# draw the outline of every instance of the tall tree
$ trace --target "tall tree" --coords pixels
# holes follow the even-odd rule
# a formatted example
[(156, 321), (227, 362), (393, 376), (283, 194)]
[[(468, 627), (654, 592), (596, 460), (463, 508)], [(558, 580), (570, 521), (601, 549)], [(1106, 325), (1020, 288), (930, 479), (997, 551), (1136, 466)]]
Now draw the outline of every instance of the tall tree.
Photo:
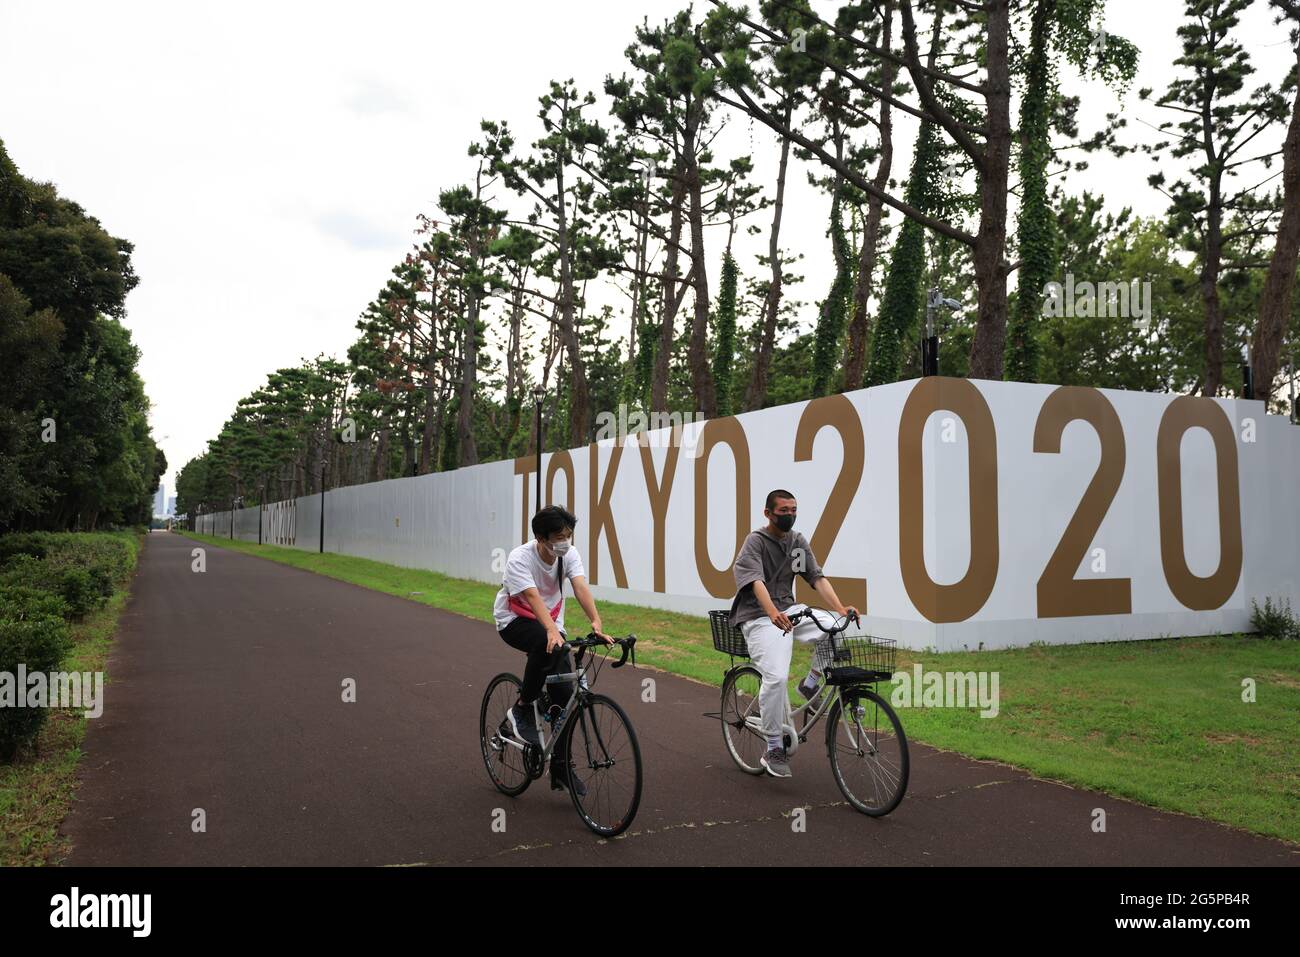
[(1055, 76), (1049, 47), (1057, 0), (1034, 0), (1020, 111), (1018, 137), (1019, 142), (1020, 204), (1017, 233), (1020, 256), (1016, 305), (1009, 321), (1005, 347), (1004, 374), (1007, 379), (1028, 382), (1037, 381), (1038, 363), (1036, 327), (1043, 300), (1043, 289), (1056, 277), (1058, 258), (1055, 218), (1048, 203), (1047, 164), (1050, 153), (1050, 126), (1055, 88)]
[(52, 184), (35, 182), (21, 175), (0, 142), (0, 432), (0, 528), (91, 529), (103, 523), (137, 522), (151, 517), (151, 501), (162, 461), (148, 430), (148, 401), (136, 370), (140, 354), (120, 320), (125, 314), (125, 298), (137, 282), (131, 263), (132, 244), (108, 234), (80, 205), (60, 195)]
[(605, 243), (593, 204), (595, 188), (580, 159), (586, 156), (591, 166), (599, 162), (596, 154), (608, 136), (603, 127), (583, 114), (595, 101), (593, 94), (579, 94), (572, 80), (551, 83), (549, 92), (539, 98), (544, 136), (532, 143), (533, 153), (523, 160), (511, 156), (513, 140), (504, 126), (485, 122), (482, 127), (493, 138), (492, 167), (516, 193), (530, 197), (535, 205), (527, 223), (548, 250), (539, 260), (538, 273), (556, 282), (556, 296), (546, 297), (534, 290), (537, 298), (551, 298), (555, 304), (558, 332), (568, 360), (566, 372), (569, 387), (568, 440), (571, 446), (586, 444), (592, 419), (586, 369), (580, 350), (577, 320), (579, 306), (578, 284), (599, 274), (618, 259)]
[[(1225, 217), (1254, 203), (1257, 183), (1238, 189), (1232, 181), (1266, 156), (1242, 155), (1261, 133), (1286, 116), (1286, 100), (1266, 83), (1248, 91), (1246, 82), (1255, 72), (1246, 50), (1235, 36), (1241, 13), (1251, 0), (1185, 0), (1185, 18), (1177, 32), (1182, 41), (1182, 55), (1173, 62), (1185, 71), (1170, 82), (1154, 105), (1183, 117), (1158, 124), (1174, 138), (1140, 147), (1155, 157), (1161, 166), (1148, 180), (1169, 198), (1170, 229), (1184, 236), (1197, 252), (1200, 266), (1199, 282), (1204, 311), (1204, 368), (1200, 391), (1209, 397), (1218, 394), (1223, 380), (1224, 312), (1220, 287), (1224, 272), (1235, 265), (1225, 259), (1225, 247), (1240, 233), (1225, 229)], [(1192, 166), (1171, 181), (1166, 171), (1169, 159), (1187, 159)]]
[[(863, 217), (862, 241), (859, 249), (843, 381), (844, 390), (859, 389), (863, 383), (869, 340), (868, 304), (872, 294), (880, 239), (883, 208), (882, 197), (888, 185), (892, 169), (893, 151), (892, 97), (898, 67), (897, 60), (883, 56), (879, 60), (879, 88), (892, 95), (877, 97), (878, 162), (872, 182), (876, 190), (866, 197), (866, 211)], [(890, 51), (893, 32), (893, 0), (887, 0), (879, 6), (879, 47)], [(853, 29), (853, 20), (866, 13), (862, 6), (842, 9), (840, 30)]]
[(1292, 103), (1287, 132), (1282, 148), (1283, 160), (1281, 214), (1261, 301), (1259, 317), (1253, 337), (1251, 361), (1254, 372), (1254, 397), (1267, 402), (1271, 397), (1279, 367), (1283, 341), (1292, 307), (1297, 271), (1297, 260), (1300, 255), (1300, 3), (1295, 0), (1270, 0), (1279, 14), (1278, 23), (1289, 23), (1291, 42), (1295, 50), (1296, 61), (1284, 87), (1290, 90)]
[(473, 426), (475, 391), (479, 367), (478, 344), (482, 334), (480, 315), (482, 304), (493, 288), (500, 288), (505, 280), (500, 274), (489, 270), (488, 251), (506, 214), (494, 208), (483, 200), (485, 166), (481, 163), (473, 189), (463, 186), (442, 192), (438, 203), (450, 219), (451, 225), (445, 244), (445, 255), (457, 262), (458, 291), (464, 306), (457, 433), (460, 465), (475, 465), (479, 461)]
[[(655, 167), (657, 176), (667, 179), (671, 186), (659, 306), (660, 316), (650, 403), (654, 411), (667, 411), (669, 365), (673, 350), (675, 320), (688, 286), (694, 292), (694, 302), (687, 357), (698, 409), (708, 417), (714, 414), (716, 395), (707, 354), (708, 315), (710, 304), (704, 229), (707, 213), (704, 193), (709, 177), (703, 161), (712, 137), (708, 97), (711, 75), (703, 64), (709, 53), (706, 40), (687, 9), (654, 28), (646, 22), (636, 30), (636, 40), (625, 52), (636, 72), (633, 78), (608, 79), (605, 90), (614, 98), (614, 111), (628, 130), (650, 142), (667, 160), (664, 168)], [(685, 253), (691, 265), (685, 277), (681, 273), (680, 257)], [(690, 247), (683, 245), (683, 232), (690, 233)]]

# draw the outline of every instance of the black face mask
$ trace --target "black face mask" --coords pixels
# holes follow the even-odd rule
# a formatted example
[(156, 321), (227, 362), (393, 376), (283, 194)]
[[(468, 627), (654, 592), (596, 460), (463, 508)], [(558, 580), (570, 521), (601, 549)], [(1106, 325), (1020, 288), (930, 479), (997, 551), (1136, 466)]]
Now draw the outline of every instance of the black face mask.
[(783, 532), (789, 532), (794, 524), (796, 515), (791, 514), (783, 514), (774, 516), (773, 521), (776, 527)]

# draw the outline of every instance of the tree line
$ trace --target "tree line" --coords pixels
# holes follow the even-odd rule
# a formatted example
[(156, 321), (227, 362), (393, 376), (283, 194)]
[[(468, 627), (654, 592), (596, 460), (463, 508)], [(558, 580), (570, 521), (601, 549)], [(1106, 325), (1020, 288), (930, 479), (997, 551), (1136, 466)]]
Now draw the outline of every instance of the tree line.
[[(1208, 395), (1238, 394), (1244, 386), (1239, 354), (1249, 355), (1255, 397), (1282, 409), (1297, 329), (1296, 264), (1300, 241), (1300, 119), (1296, 98), (1300, 4), (1295, 0), (1187, 0), (1176, 30), (1182, 51), (1163, 90), (1130, 90), (1138, 63), (1138, 44), (1104, 32), (1105, 0), (856, 0), (823, 17), (805, 0), (764, 0), (751, 9), (716, 2), (634, 29), (621, 72), (606, 77), (599, 94), (558, 79), (540, 94), (535, 127), (522, 137), (504, 121), (485, 119), (467, 151), (467, 179), (440, 192), (436, 209), (418, 217), (417, 240), (357, 320), (358, 337), (343, 360), (321, 355), (269, 375), (177, 479), (180, 512), (307, 495), (324, 487), (420, 474), (588, 442), (601, 410), (693, 413), (709, 418), (918, 376), (928, 290), (939, 287), (965, 307), (940, 317), (940, 368), (947, 375)], [(783, 228), (790, 177), (803, 171), (823, 199), (834, 276), (826, 289), (808, 289)], [(1138, 216), (1070, 183), (1099, 152), (1128, 157), (1166, 207), (1157, 217)], [(1265, 10), (1296, 55), (1284, 76), (1257, 77), (1240, 19), (1251, 4)], [(753, 155), (722, 155), (723, 128), (738, 121), (769, 132), (774, 179), (758, 182)], [(1080, 130), (1079, 101), (1059, 88), (1066, 73), (1096, 79), (1114, 103), (1102, 130)], [(916, 130), (906, 170), (895, 162), (902, 117)], [(742, 262), (737, 236), (758, 236), (766, 251)], [(533, 389), (545, 395), (542, 435), (533, 427)], [(1132, 96), (1153, 121), (1133, 122)]]
[(91, 530), (105, 526), (148, 524), (152, 515), (152, 498), (167, 461), (150, 434), (147, 397), (136, 369), (140, 354), (121, 322), (126, 296), (138, 282), (131, 265), (132, 244), (112, 236), (77, 203), (60, 195), (53, 185), (23, 177), (0, 141), (0, 530)]

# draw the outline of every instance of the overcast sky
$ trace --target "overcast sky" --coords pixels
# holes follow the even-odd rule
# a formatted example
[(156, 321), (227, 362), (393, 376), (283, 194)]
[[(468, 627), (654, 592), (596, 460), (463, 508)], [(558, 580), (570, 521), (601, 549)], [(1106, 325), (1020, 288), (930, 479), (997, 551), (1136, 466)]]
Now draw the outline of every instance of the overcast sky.
[[(230, 2), (210, 5), (2, 0), (0, 15), (0, 138), (25, 176), (52, 181), (117, 235), (133, 242), (139, 285), (129, 298), (126, 324), (143, 354), (140, 368), (153, 408), (153, 430), (168, 458), (167, 494), (174, 494), (174, 472), (203, 450), (242, 397), (260, 386), (269, 372), (318, 353), (341, 356), (356, 336), (355, 320), (408, 249), (417, 213), (431, 212), (439, 190), (466, 180), (474, 171), (465, 151), (483, 117), (509, 120), (521, 145), (537, 138), (536, 101), (550, 79), (573, 77), (581, 88), (598, 90), (605, 74), (625, 71), (624, 51), (642, 17), (661, 21), (683, 5), (679, 0), (565, 0), (471, 4), (373, 2), (347, 5)], [(1162, 88), (1170, 76), (1182, 3), (1175, 0), (1111, 1), (1104, 28), (1138, 42), (1142, 52), (1139, 86)], [(812, 306), (829, 285), (828, 202), (797, 169), (792, 175), (782, 245), (806, 255), (795, 296)], [(1101, 191), (1110, 205), (1155, 215), (1165, 204), (1145, 184), (1148, 160), (1101, 161), (1069, 183), (1070, 192)], [(1258, 0), (1243, 20), (1260, 79), (1280, 80), (1291, 55), (1284, 35)], [(776, 139), (762, 127), (735, 117), (717, 150), (721, 158), (753, 151), (758, 181), (769, 188), (775, 174)], [(1066, 92), (1084, 92), (1083, 129), (1094, 129), (1108, 109), (1158, 122), (1155, 111), (1066, 77)], [(913, 126), (900, 129), (894, 175), (905, 177)], [(756, 273), (753, 244), (739, 258), (742, 271)], [(726, 237), (714, 231), (710, 255)]]

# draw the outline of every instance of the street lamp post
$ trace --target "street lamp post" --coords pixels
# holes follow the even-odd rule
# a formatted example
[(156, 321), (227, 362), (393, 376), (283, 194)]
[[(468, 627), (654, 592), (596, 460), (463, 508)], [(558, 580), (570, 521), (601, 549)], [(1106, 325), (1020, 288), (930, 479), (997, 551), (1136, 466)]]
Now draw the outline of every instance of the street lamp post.
[(532, 393), (535, 403), (536, 466), (536, 502), (535, 513), (542, 508), (542, 407), (545, 396), (545, 387), (539, 383), (533, 388)]
[(323, 554), (323, 548), (325, 525), (325, 493), (326, 471), (326, 460), (323, 455), (321, 464), (320, 481), (320, 511), (319, 534), (319, 553)]

